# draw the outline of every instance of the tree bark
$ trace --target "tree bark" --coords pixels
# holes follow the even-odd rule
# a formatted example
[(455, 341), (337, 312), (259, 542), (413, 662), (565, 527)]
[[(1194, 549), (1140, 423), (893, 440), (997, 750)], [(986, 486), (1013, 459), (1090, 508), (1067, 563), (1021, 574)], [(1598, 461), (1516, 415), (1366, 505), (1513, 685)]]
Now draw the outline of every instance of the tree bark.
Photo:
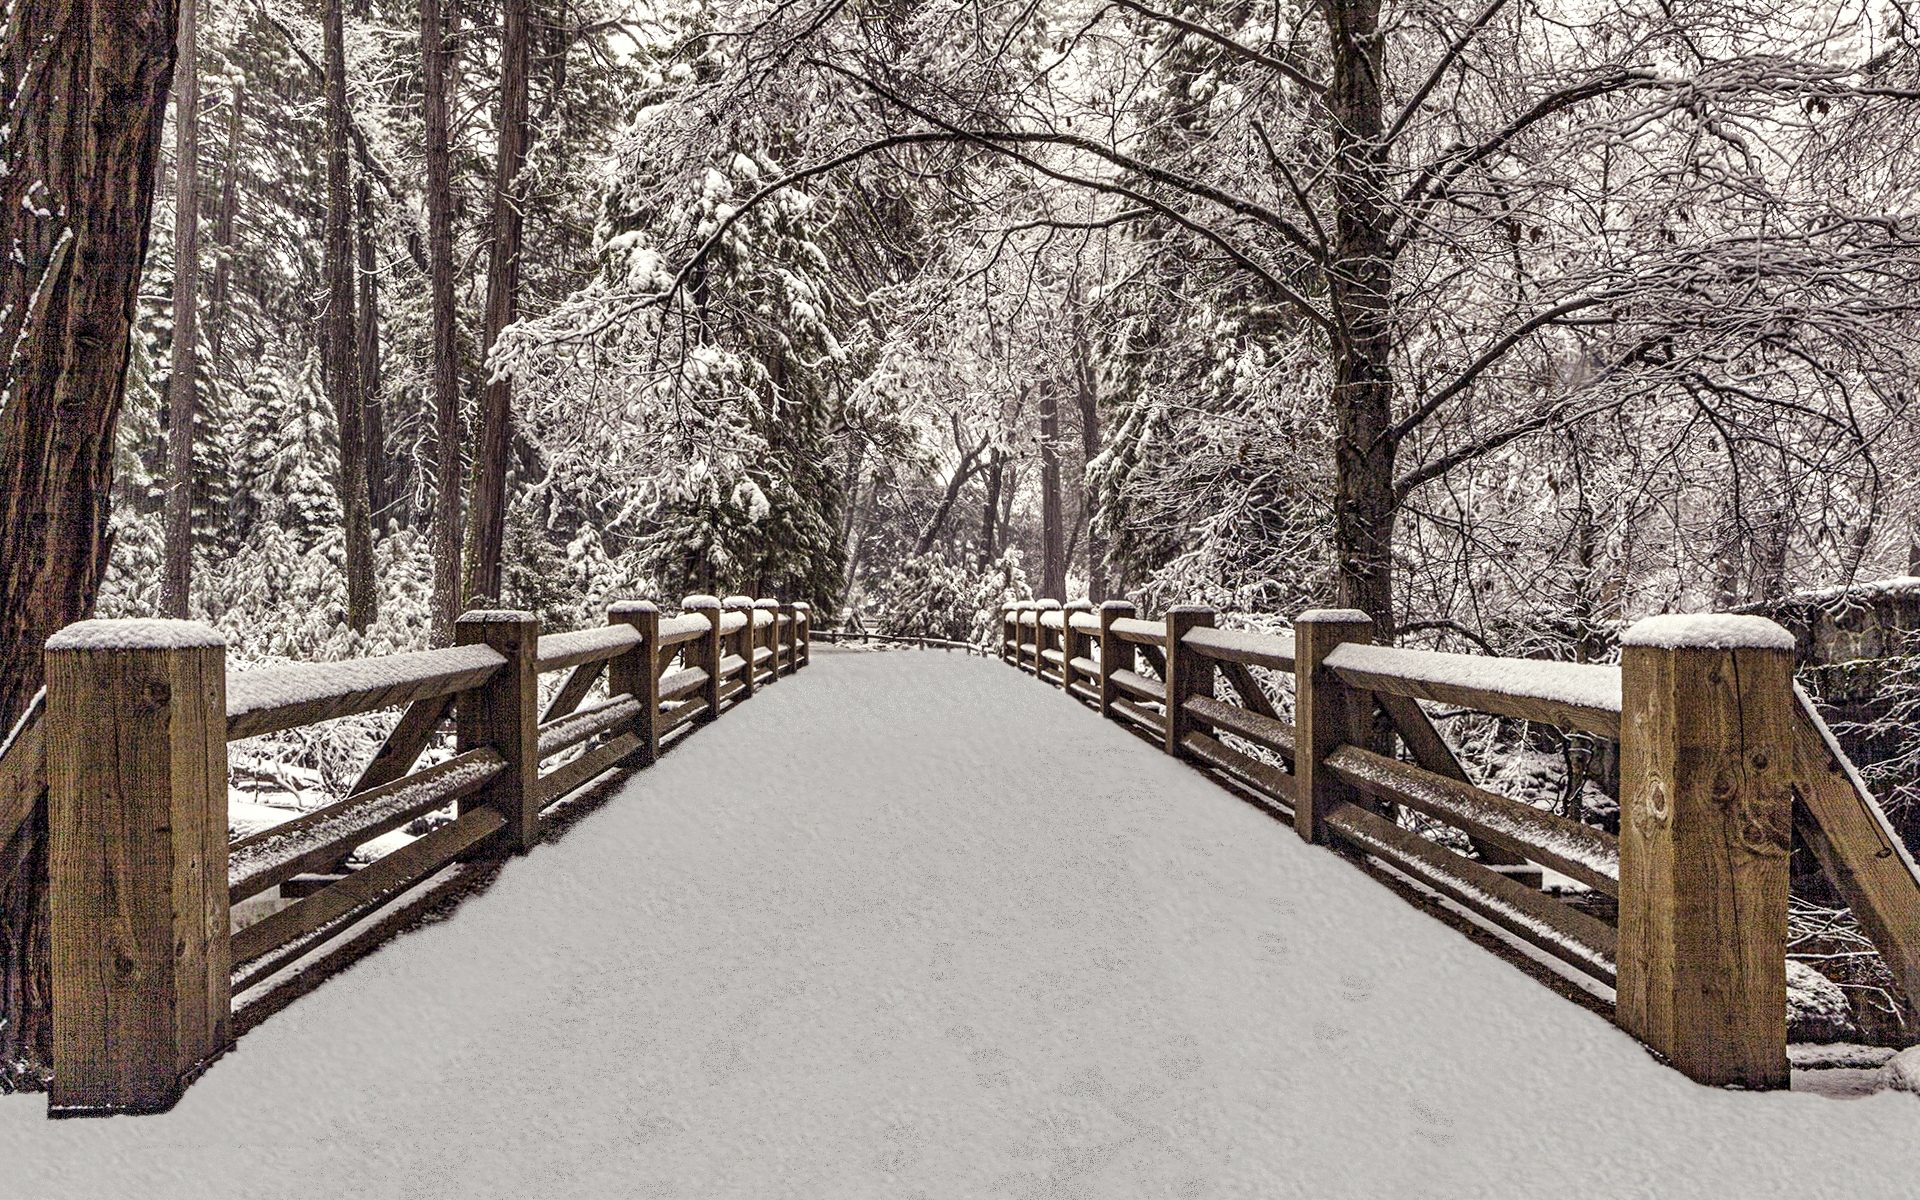
[(0, 418), (0, 726), (10, 726), (43, 681), (41, 646), (54, 631), (89, 614), (108, 561), (111, 469), (140, 270), (145, 257), (164, 116), (176, 56), (174, 0), (127, 0), (115, 5), (77, 6), (61, 0), (19, 0), (0, 60), (0, 104), (13, 121), (0, 193), (0, 322), (0, 346), (9, 347)]
[[(42, 645), (53, 631), (89, 615), (108, 562), (112, 463), (140, 273), (147, 249), (164, 117), (177, 50), (174, 0), (125, 0), (115, 5), (78, 6), (62, 0), (19, 0), (9, 12), (11, 34), (0, 43), (0, 109), (11, 115), (0, 186), (0, 338), (8, 353), (0, 386), (0, 728), (10, 730), (44, 680)], [(0, 1033), (1, 1069), (13, 1086), (43, 1082), (52, 1066), (46, 887), (47, 830), (43, 800), (0, 852), (0, 1001), (7, 1021)]]
[(433, 314), (433, 449), (434, 471), (433, 528), (433, 645), (453, 645), (453, 620), (460, 615), (460, 379), (454, 363), (453, 260), (453, 168), (447, 112), (453, 89), (449, 48), (452, 37), (438, 0), (420, 0), (420, 44), (424, 81), (422, 102), (427, 134), (427, 262)]
[(1065, 537), (1059, 457), (1058, 401), (1052, 381), (1040, 383), (1040, 453), (1042, 468), (1042, 576), (1040, 597), (1065, 601)]
[[(523, 221), (523, 200), (519, 180), (527, 149), (529, 46), (529, 0), (504, 0), (498, 154), (493, 201), (493, 240), (490, 258), (483, 347), (489, 355), (501, 331), (516, 318)], [(482, 396), (482, 435), (474, 470), (467, 566), (467, 595), (500, 600), (506, 479), (513, 420), (510, 378), (489, 379)]]
[(1081, 516), (1085, 526), (1088, 569), (1088, 598), (1096, 607), (1107, 598), (1106, 579), (1106, 541), (1095, 533), (1094, 524), (1099, 505), (1097, 489), (1087, 480), (1086, 469), (1100, 453), (1102, 443), (1098, 409), (1098, 383), (1092, 343), (1082, 314), (1076, 322), (1076, 397), (1080, 422), (1082, 447), (1082, 493)]
[(378, 615), (374, 580), (354, 313), (354, 261), (349, 170), (342, 0), (327, 0), (324, 13), (326, 91), (328, 204), (325, 232), (325, 268), (328, 294), (324, 341), (327, 383), (335, 406), (339, 446), (338, 487), (343, 519), (348, 625), (363, 633)]
[(161, 607), (164, 616), (180, 619), (189, 617), (192, 556), (193, 445), (197, 402), (196, 380), (199, 187), (197, 163), (198, 135), (197, 0), (180, 0), (178, 28), (178, 64), (175, 75), (176, 175), (171, 370), (169, 386), (168, 467)]
[(363, 171), (356, 181), (358, 264), (358, 302), (356, 310), (356, 340), (359, 394), (362, 414), (368, 500), (373, 522), (383, 526), (393, 502), (391, 467), (385, 448), (384, 414), (379, 389), (378, 267), (374, 238), (371, 182)]
[(992, 448), (986, 470), (986, 493), (982, 519), (980, 568), (983, 572), (997, 556), (996, 548), (1000, 500), (1005, 466), (1005, 453), (997, 446)]
[(236, 83), (230, 102), (226, 167), (223, 177), (220, 204), (213, 237), (218, 250), (209, 308), (208, 340), (212, 367), (216, 370), (221, 365), (228, 323), (233, 227), (237, 209), (237, 182), (240, 166), (246, 93), (244, 83)]
[(1393, 400), (1391, 303), (1394, 268), (1381, 90), (1385, 41), (1379, 36), (1379, 0), (1333, 0), (1328, 7), (1333, 74), (1327, 95), (1337, 166), (1332, 178), (1335, 226), (1329, 276), (1335, 311), (1344, 315), (1344, 327), (1334, 340), (1335, 486), (1334, 532), (1340, 604), (1365, 611), (1374, 620), (1377, 638), (1390, 641), (1394, 632), (1391, 545), (1396, 506), (1393, 485), (1396, 446), (1390, 438)]

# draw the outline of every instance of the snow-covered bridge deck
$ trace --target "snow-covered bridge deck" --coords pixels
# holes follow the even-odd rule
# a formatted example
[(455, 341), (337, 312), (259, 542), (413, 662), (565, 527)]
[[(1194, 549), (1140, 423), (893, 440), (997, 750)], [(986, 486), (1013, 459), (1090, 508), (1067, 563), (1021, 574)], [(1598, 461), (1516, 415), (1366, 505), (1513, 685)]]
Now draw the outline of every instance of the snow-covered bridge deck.
[(253, 1030), (167, 1116), (48, 1122), (37, 1096), (0, 1100), (0, 1194), (39, 1197), (388, 1197), (1533, 1197), (1902, 1195), (1920, 1164), (1920, 1102), (1892, 1092), (1842, 1104), (1807, 1094), (1719, 1092), (1688, 1083), (1602, 1019), (1562, 999), (1186, 767), (1002, 665), (955, 655), (837, 653), (821, 647), (814, 665), (644, 771), (561, 840), (539, 846), (444, 922), (403, 937)]

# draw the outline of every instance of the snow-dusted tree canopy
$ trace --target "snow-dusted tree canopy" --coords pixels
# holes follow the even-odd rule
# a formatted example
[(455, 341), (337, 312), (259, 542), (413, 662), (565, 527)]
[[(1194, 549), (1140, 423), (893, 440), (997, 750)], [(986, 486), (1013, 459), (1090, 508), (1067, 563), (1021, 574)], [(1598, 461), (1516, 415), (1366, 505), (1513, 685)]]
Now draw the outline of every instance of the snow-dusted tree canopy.
[[(1906, 569), (1914, 539), (1915, 30), (1898, 4), (1717, 1), (1469, 4), (673, 2), (596, 1), (533, 8), (518, 321), (482, 344), (503, 44), (494, 8), (449, 6), (451, 215), (463, 479), (489, 379), (513, 383), (503, 600), (579, 618), (608, 598), (703, 591), (790, 595), (873, 628), (965, 638), (1001, 598), (1088, 594), (1286, 614), (1313, 603), (1354, 603), (1418, 640), (1562, 655), (1600, 655), (1624, 622), (1655, 611), (1721, 608)], [(326, 398), (322, 27), (311, 6), (214, 1), (199, 19), (201, 295), (193, 606), (252, 654), (328, 655), (426, 644), (437, 481), (420, 33), (414, 6), (348, 5), (344, 36), (363, 311), (375, 348), (365, 380), (379, 618), (365, 633), (346, 632), (337, 414)], [(146, 615), (158, 606), (174, 208), (163, 173), (121, 432), (113, 563), (101, 614)]]

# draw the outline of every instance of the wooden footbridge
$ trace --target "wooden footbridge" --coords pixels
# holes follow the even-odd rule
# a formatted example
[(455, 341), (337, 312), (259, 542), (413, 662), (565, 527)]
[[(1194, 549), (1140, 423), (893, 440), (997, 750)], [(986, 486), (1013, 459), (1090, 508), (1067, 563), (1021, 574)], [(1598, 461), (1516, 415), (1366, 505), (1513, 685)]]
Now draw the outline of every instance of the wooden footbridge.
[[(1183, 606), (1148, 622), (1124, 604), (1010, 607), (997, 640), (1001, 657), (1139, 734), (1323, 843), (1617, 1000), (1616, 1021), (1697, 1081), (1757, 1088), (1784, 1087), (1787, 855), (1794, 829), (1815, 850), (1909, 997), (1920, 983), (1920, 875), (1791, 676), (1791, 642), (1759, 618), (1654, 618), (1629, 630), (1618, 667), (1430, 653), (1373, 645), (1366, 617), (1348, 610), (1301, 613), (1287, 637), (1218, 629), (1211, 610)], [(43, 802), (48, 823), (55, 1115), (163, 1111), (234, 1040), (236, 999), (265, 997), (339, 954), (402, 898), (417, 897), (462, 863), (497, 862), (535, 844), (569, 797), (615, 770), (639, 766), (809, 663), (812, 634), (806, 605), (691, 596), (669, 617), (647, 602), (612, 605), (605, 627), (542, 635), (530, 613), (468, 612), (448, 650), (227, 673), (220, 638), (205, 626), (163, 621), (81, 622), (47, 644), (47, 690), (0, 755), (0, 845)], [(1622, 744), (1622, 821), (1619, 838), (1475, 786), (1434, 729), (1421, 701), (1578, 729)], [(400, 705), (404, 714), (343, 801), (229, 844), (226, 818), (228, 741)], [(455, 806), (458, 815), (354, 871), (354, 848)], [(1472, 852), (1460, 855), (1403, 827), (1407, 810), (1465, 832)], [(1618, 904), (1581, 906), (1539, 890), (1542, 867)], [(451, 717), (454, 757), (415, 769), (424, 748)], [(276, 910), (235, 931), (231, 906), (270, 893)], [(541, 706), (541, 676), (560, 683)], [(603, 674), (606, 699), (587, 702)]]

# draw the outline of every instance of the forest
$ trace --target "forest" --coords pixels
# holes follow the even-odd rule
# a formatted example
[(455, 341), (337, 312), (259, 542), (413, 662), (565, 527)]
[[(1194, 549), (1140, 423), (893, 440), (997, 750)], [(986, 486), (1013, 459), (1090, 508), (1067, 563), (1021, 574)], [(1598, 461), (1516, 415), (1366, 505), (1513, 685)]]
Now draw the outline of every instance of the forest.
[(7, 11), (0, 75), (0, 344), (9, 348), (0, 430), (0, 721), (11, 727), (39, 686), (45, 638), (81, 617), (190, 616), (223, 632), (235, 663), (335, 659), (446, 645), (463, 609), (518, 607), (561, 629), (596, 620), (609, 600), (733, 592), (811, 602), (822, 626), (989, 643), (1005, 602), (1039, 597), (1207, 605), (1257, 628), (1319, 604), (1363, 609), (1383, 639), (1428, 648), (1601, 662), (1639, 616), (1786, 605), (1802, 592), (1920, 573), (1920, 457), (1911, 398), (1920, 357), (1920, 28), (1899, 0), (428, 0), (17, 0)]

